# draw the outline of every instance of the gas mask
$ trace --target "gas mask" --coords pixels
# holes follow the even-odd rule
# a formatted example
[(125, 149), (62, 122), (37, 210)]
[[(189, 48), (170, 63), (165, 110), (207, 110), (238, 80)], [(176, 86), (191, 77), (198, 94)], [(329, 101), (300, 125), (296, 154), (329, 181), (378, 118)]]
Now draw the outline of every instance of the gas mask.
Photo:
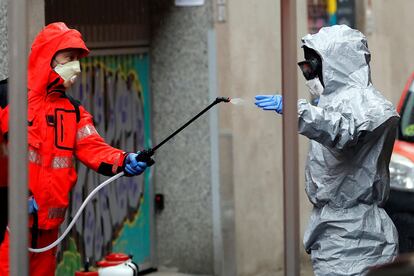
[(317, 59), (315, 58), (311, 58), (311, 59), (299, 62), (298, 65), (300, 68), (306, 80), (308, 81), (317, 77), (318, 77), (318, 71), (319, 63)]
[(78, 61), (73, 61), (63, 64), (58, 64), (54, 69), (54, 70), (65, 82), (69, 81), (73, 83), (74, 82), (81, 71), (80, 66), (80, 62)]
[(322, 72), (322, 61), (318, 53), (314, 50), (304, 46), (305, 59), (307, 60), (298, 63), (299, 66), (306, 80), (306, 85), (309, 89), (309, 91), (314, 98), (319, 98), (322, 93), (323, 93), (324, 89), (323, 79)]

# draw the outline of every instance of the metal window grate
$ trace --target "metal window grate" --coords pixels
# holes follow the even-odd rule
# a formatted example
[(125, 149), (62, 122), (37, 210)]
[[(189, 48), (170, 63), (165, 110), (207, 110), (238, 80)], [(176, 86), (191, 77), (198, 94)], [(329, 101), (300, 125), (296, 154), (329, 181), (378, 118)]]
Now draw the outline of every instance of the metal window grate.
[(46, 24), (58, 21), (64, 21), (70, 28), (75, 28), (80, 31), (90, 48), (116, 48), (145, 46), (149, 45), (150, 35), (149, 4), (149, 0), (123, 0), (119, 1), (107, 0), (45, 0), (45, 10)]

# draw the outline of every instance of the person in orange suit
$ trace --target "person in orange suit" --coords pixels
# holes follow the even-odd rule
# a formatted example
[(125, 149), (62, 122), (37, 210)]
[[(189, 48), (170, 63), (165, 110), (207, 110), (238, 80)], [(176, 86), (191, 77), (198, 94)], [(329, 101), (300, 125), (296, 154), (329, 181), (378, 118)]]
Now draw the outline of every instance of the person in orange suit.
[[(58, 228), (63, 221), (69, 202), (69, 194), (78, 179), (74, 164), (75, 157), (88, 167), (104, 175), (111, 176), (123, 171), (127, 176), (140, 175), (153, 161), (137, 161), (138, 153), (128, 153), (110, 146), (104, 140), (98, 133), (94, 126), (92, 117), (79, 102), (69, 96), (65, 92), (76, 80), (81, 70), (79, 60), (89, 54), (89, 50), (86, 46), (81, 35), (77, 30), (68, 28), (63, 22), (56, 22), (48, 25), (38, 34), (32, 45), (28, 65), (28, 129), (29, 209), (29, 223), (31, 234), (31, 247), (43, 247), (54, 241), (58, 235)], [(55, 250), (50, 250), (42, 253), (30, 253), (30, 275), (49, 276), (54, 275), (56, 269)], [(0, 276), (9, 275), (9, 260), (8, 256), (9, 236), (7, 231), (4, 240), (0, 247)], [(2, 137), (7, 140), (9, 107), (5, 106), (0, 115), (0, 126)]]

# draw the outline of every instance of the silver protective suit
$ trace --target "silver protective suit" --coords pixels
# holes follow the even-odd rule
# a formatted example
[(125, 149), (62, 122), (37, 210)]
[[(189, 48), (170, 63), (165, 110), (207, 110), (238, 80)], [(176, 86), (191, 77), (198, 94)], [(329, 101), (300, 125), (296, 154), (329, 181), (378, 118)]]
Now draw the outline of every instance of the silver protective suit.
[(316, 107), (303, 100), (298, 101), (299, 132), (311, 140), (306, 169), (306, 192), (314, 207), (304, 238), (305, 251), (310, 252), (315, 275), (364, 275), (370, 266), (376, 265), (392, 261), (397, 254), (398, 246), (398, 238), (395, 226), (382, 207), (389, 195), (389, 163), (395, 138), (399, 117), (392, 104), (383, 97), (374, 87), (371, 82), (369, 65), (370, 57), (366, 39), (363, 34), (344, 25), (322, 28), (317, 34), (305, 36), (302, 40), (303, 45), (315, 50), (322, 58), (322, 74), (325, 88)]

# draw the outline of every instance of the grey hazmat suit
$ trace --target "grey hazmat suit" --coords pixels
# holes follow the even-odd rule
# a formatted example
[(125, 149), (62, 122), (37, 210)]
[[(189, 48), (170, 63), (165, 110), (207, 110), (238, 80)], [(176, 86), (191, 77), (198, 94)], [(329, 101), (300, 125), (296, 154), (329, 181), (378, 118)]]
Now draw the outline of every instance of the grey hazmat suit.
[(389, 163), (395, 138), (399, 117), (393, 105), (380, 94), (371, 83), (369, 62), (370, 54), (365, 36), (358, 31), (342, 25), (323, 28), (316, 34), (303, 36), (302, 41), (303, 45), (316, 51), (321, 56), (323, 82), (325, 87), (317, 106), (313, 106), (305, 100), (298, 100), (299, 133), (310, 139), (310, 148), (305, 172), (307, 195), (314, 207), (304, 238), (305, 251), (310, 252), (315, 275), (364, 275), (370, 266), (376, 265), (392, 261), (397, 254), (398, 246), (398, 238), (396, 230), (391, 220), (382, 208), (389, 195)]

